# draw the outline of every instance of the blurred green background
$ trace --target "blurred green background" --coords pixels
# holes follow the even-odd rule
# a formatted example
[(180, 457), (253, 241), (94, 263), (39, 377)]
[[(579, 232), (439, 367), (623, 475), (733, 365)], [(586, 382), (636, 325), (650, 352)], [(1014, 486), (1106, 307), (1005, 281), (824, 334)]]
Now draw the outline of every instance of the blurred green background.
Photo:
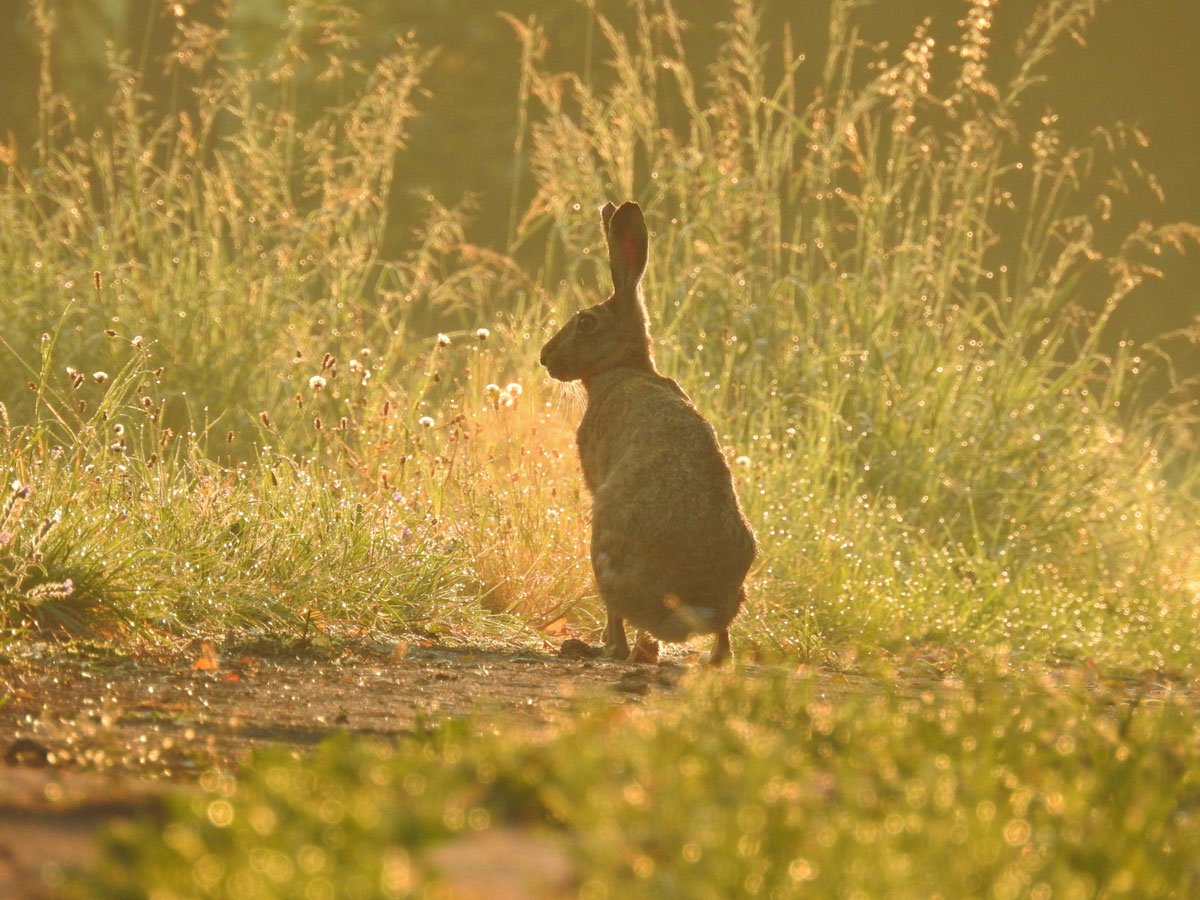
[[(362, 17), (358, 26), (370, 36), (361, 53), (385, 53), (397, 37), (411, 33), (421, 46), (438, 49), (419, 117), (412, 125), (410, 146), (399, 163), (390, 238), (393, 251), (411, 241), (415, 222), (404, 207), (406, 195), (431, 192), (448, 205), (470, 196), (475, 205), (469, 237), (483, 245), (504, 246), (513, 196), (525, 201), (520, 161), (514, 162), (520, 47), (502, 11), (522, 20), (535, 14), (546, 29), (551, 68), (587, 60), (598, 38), (579, 6), (595, 4), (616, 22), (633, 25), (629, 4), (618, 0), (368, 0), (350, 6)], [(1142, 158), (1161, 184), (1162, 200), (1147, 192), (1119, 210), (1113, 234), (1125, 234), (1140, 217), (1200, 222), (1200, 3), (1195, 0), (1141, 0), (1100, 4), (1100, 14), (1083, 38), (1049, 62), (1045, 81), (1023, 108), (1023, 127), (1052, 110), (1068, 144), (1083, 145), (1094, 128), (1121, 122), (1138, 127), (1151, 141)], [(176, 26), (216, 21), (221, 3), (210, 0), (61, 0), (48, 6), (57, 20), (58, 40), (51, 64), (56, 85), (77, 100), (76, 116), (85, 128), (102, 114), (108, 96), (106, 53), (124, 51), (155, 93), (154, 103), (165, 111), (186, 107), (190, 96), (186, 79), (161, 75)], [(9, 0), (0, 42), (0, 135), (26, 149), (37, 134), (36, 100), (39, 60), (36, 32), (30, 20), (33, 0)], [(1167, 254), (1162, 262), (1167, 278), (1145, 283), (1112, 323), (1110, 337), (1143, 340), (1186, 325), (1200, 310), (1200, 257)], [(941, 48), (953, 43), (968, 6), (963, 0), (887, 0), (869, 6), (860, 16), (864, 40), (902, 46), (923, 18)], [(251, 63), (270, 52), (289, 13), (285, 0), (235, 0), (229, 42)], [(767, 35), (780, 35), (790, 26), (796, 48), (813, 59), (822, 59), (828, 30), (829, 4), (806, 2), (764, 2)], [(1036, 0), (997, 0), (990, 66), (1001, 81), (1016, 62), (1012, 49), (1037, 6)], [(710, 62), (721, 36), (713, 26), (728, 15), (728, 3), (704, 0), (682, 4), (681, 11), (693, 26), (688, 36), (692, 60)], [(1200, 372), (1200, 352), (1175, 347), (1183, 373)], [(800, 70), (815, 88), (819, 64)], [(317, 105), (334, 99), (313, 91), (307, 101)]]

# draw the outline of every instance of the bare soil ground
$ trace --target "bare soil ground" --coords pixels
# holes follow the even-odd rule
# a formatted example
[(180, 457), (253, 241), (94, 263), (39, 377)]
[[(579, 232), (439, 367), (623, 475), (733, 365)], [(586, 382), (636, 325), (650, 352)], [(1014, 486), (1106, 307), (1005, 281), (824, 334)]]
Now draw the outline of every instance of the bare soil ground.
[(155, 814), (167, 789), (191, 783), (211, 766), (237, 767), (255, 747), (274, 744), (308, 748), (336, 731), (399, 737), (450, 717), (507, 712), (537, 726), (553, 727), (584, 697), (607, 697), (613, 702), (641, 703), (650, 692), (669, 690), (688, 668), (686, 659), (653, 666), (561, 658), (552, 652), (429, 645), (360, 646), (333, 659), (319, 659), (320, 654), (257, 656), (244, 652), (234, 660), (219, 659), (209, 651), (189, 652), (177, 660), (62, 651), (50, 645), (0, 665), (0, 742), (0, 898), (51, 897), (65, 867), (89, 862), (98, 851), (98, 829), (117, 819)]

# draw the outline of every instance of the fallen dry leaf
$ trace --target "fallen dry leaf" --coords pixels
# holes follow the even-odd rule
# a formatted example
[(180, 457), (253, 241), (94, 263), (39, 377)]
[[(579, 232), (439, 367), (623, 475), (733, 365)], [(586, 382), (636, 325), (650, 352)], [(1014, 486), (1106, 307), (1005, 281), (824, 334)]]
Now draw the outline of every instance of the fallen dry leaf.
[(201, 656), (193, 662), (191, 669), (201, 671), (214, 671), (218, 669), (220, 665), (220, 661), (214, 647), (208, 642), (202, 642), (201, 647)]

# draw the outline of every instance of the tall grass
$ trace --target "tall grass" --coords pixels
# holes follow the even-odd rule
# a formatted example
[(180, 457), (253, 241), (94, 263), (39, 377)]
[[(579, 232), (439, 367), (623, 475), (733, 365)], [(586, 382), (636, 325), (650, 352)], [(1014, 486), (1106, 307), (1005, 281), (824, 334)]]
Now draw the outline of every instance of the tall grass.
[[(748, 464), (740, 481), (766, 549), (753, 607), (757, 634), (788, 644), (806, 634), (875, 643), (883, 637), (1011, 644), (1011, 648), (1158, 661), (1184, 653), (1197, 612), (1189, 549), (1195, 473), (1189, 450), (1169, 438), (1181, 410), (1145, 398), (1136, 379), (1145, 364), (1131, 346), (1103, 353), (1104, 328), (1113, 311), (1153, 269), (1156, 254), (1197, 239), (1193, 225), (1144, 226), (1105, 252), (1104, 219), (1115, 198), (1103, 178), (1111, 165), (1132, 168), (1124, 130), (1108, 137), (1116, 158), (1064, 146), (1049, 114), (1032, 135), (1017, 126), (1021, 103), (1059, 39), (1087, 24), (1094, 3), (1048, 4), (1031, 22), (1018, 50), (1022, 63), (1009, 83), (993, 83), (987, 60), (993, 4), (964, 4), (961, 40), (944, 62), (922, 25), (895, 60), (866, 51), (856, 36), (854, 3), (833, 3), (828, 53), (812, 98), (796, 87), (805, 61), (784, 32), (779, 63), (770, 67), (756, 4), (735, 2), (722, 49), (703, 86), (687, 61), (683, 25), (669, 3), (636, 3), (639, 27), (628, 35), (597, 14), (612, 66), (608, 79), (530, 69), (527, 102), (540, 108), (531, 140), (535, 192), (525, 219), (527, 240), (544, 240), (547, 260), (585, 293), (605, 278), (595, 228), (573, 210), (595, 196), (635, 194), (651, 211), (653, 252), (647, 290), (666, 369), (684, 383)], [(542, 32), (520, 29), (527, 49), (545, 46)], [(586, 298), (569, 288), (564, 310)]]
[[(301, 3), (275, 58), (253, 67), (223, 55), (220, 33), (180, 29), (175, 64), (210, 72), (192, 112), (155, 121), (125, 61), (114, 53), (110, 125), (92, 136), (73, 133), (68, 100), (44, 83), (42, 136), (29, 164), (7, 153), (0, 202), (0, 260), (6, 285), (0, 399), (7, 411), (0, 461), (53, 514), (61, 549), (3, 597), (6, 622), (43, 621), (24, 597), (39, 584), (73, 584), (64, 617), (86, 608), (138, 630), (260, 623), (299, 628), (307, 609), (404, 628), (450, 619), (478, 628), (491, 613), (519, 613), (528, 626), (592, 620), (596, 607), (586, 561), (586, 514), (570, 440), (580, 403), (536, 371), (536, 348), (555, 322), (604, 293), (607, 269), (594, 210), (606, 197), (640, 199), (653, 229), (647, 297), (664, 367), (717, 424), (764, 549), (740, 643), (767, 653), (940, 644), (1006, 646), (1015, 654), (1087, 656), (1133, 667), (1191, 663), (1197, 618), (1195, 474), (1178, 408), (1141, 390), (1142, 351), (1127, 345), (1106, 352), (1105, 324), (1163, 251), (1196, 239), (1192, 226), (1145, 226), (1114, 243), (1107, 231), (1113, 168), (1136, 172), (1135, 134), (1118, 130), (1096, 148), (1067, 148), (1049, 115), (1030, 133), (1021, 126), (1022, 104), (1048, 54), (1094, 14), (1087, 0), (1047, 4), (1029, 24), (1014, 77), (996, 83), (987, 60), (993, 4), (965, 2), (961, 41), (945, 54), (920, 26), (894, 59), (861, 44), (853, 2), (833, 2), (827, 58), (806, 62), (788, 32), (772, 47), (751, 0), (734, 2), (717, 62), (703, 73), (688, 58), (684, 24), (667, 0), (640, 0), (633, 29), (621, 31), (593, 5), (578, 10), (604, 40), (587, 71), (549, 71), (542, 27), (514, 21), (522, 70), (517, 143), (529, 175), (505, 250), (470, 245), (460, 209), (402, 201), (393, 190), (427, 55), (407, 42), (365, 72), (349, 64), (364, 23)], [(401, 214), (419, 239), (398, 259), (381, 255), (389, 215)], [(310, 120), (296, 96), (305, 83), (338, 99)], [(45, 48), (53, 46), (52, 21), (39, 5)], [(98, 385), (92, 372), (124, 373)]]

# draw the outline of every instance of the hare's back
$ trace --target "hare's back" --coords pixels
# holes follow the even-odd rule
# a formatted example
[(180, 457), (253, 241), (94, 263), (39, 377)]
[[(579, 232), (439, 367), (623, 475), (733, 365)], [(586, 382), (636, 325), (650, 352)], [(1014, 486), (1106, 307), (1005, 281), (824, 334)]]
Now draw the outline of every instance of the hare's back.
[(580, 453), (593, 493), (593, 542), (611, 554), (647, 559), (667, 571), (689, 572), (688, 578), (711, 579), (717, 571), (729, 574), (717, 580), (740, 582), (754, 555), (754, 540), (737, 502), (728, 465), (720, 450), (716, 434), (674, 382), (664, 378), (644, 378), (621, 386), (591, 424), (586, 419), (580, 430)]

